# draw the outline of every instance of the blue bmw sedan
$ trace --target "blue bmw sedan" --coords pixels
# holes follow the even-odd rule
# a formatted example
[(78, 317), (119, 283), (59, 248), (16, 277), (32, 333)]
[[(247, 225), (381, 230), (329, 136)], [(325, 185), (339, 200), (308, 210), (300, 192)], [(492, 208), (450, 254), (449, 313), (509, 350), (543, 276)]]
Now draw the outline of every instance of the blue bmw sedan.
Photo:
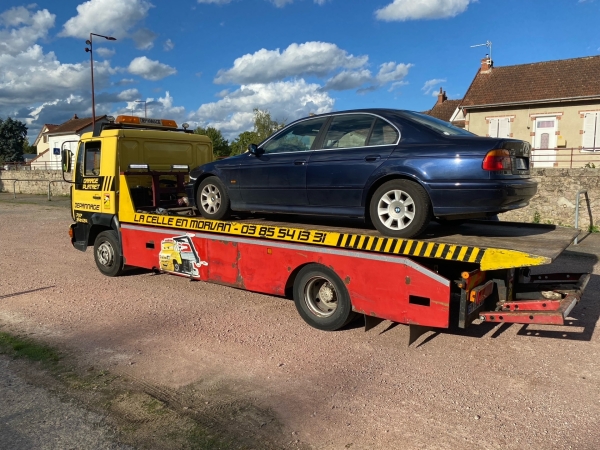
[(304, 118), (291, 123), (258, 145), (251, 144), (246, 153), (203, 165), (192, 170), (186, 191), (204, 218), (223, 219), (232, 211), (247, 211), (354, 217), (360, 217), (370, 222), (385, 236), (410, 238), (421, 234), (432, 219), (448, 222), (473, 218), (484, 218), (506, 211), (526, 206), (537, 190), (537, 183), (530, 178), (530, 144), (521, 140), (480, 137), (443, 121), (416, 112), (386, 109), (366, 109), (331, 113)]

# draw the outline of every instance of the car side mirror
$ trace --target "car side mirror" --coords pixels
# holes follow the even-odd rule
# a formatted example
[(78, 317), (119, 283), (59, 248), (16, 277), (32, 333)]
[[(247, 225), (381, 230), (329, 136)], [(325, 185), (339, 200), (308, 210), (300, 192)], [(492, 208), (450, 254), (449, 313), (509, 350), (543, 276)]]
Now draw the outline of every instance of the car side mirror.
[(260, 155), (260, 151), (258, 150), (258, 146), (255, 144), (249, 144), (248, 147), (248, 151), (255, 156), (256, 156)]

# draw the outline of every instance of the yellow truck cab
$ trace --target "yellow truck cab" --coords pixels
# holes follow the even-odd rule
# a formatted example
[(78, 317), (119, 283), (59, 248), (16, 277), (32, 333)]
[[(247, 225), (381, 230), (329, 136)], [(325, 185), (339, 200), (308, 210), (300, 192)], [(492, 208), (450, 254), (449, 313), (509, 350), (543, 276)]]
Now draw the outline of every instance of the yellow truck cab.
[[(71, 207), (73, 222), (70, 232), (74, 248), (84, 251), (91, 245), (102, 246), (100, 253), (107, 258), (114, 258), (116, 249), (120, 249), (119, 219), (124, 205), (129, 213), (142, 210), (157, 212), (167, 208), (186, 207), (188, 203), (183, 186), (188, 182), (189, 169), (213, 160), (212, 141), (206, 136), (195, 134), (186, 128), (179, 129), (173, 120), (149, 119), (131, 116), (119, 116), (113, 123), (105, 124), (99, 135), (85, 133), (78, 144), (71, 190), (72, 203)], [(104, 239), (97, 239), (102, 232)]]

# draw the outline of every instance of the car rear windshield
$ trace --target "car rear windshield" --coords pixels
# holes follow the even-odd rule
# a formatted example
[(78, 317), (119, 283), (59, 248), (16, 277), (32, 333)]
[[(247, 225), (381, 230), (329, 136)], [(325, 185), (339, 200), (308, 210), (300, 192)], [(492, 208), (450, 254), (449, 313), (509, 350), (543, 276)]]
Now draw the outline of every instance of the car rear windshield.
[(407, 118), (445, 135), (469, 136), (473, 136), (474, 134), (461, 128), (455, 126), (448, 122), (420, 113), (404, 111), (404, 114)]

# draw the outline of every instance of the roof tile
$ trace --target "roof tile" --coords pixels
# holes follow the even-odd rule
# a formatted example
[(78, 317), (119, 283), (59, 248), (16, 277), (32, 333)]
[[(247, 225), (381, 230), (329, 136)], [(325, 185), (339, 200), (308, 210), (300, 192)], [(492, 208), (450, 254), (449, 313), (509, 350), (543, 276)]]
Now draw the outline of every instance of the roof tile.
[(495, 67), (487, 71), (479, 71), (475, 77), (462, 103), (462, 107), (503, 104), (510, 103), (523, 103), (555, 100), (569, 98), (600, 96), (600, 56), (587, 57), (500, 67)]

